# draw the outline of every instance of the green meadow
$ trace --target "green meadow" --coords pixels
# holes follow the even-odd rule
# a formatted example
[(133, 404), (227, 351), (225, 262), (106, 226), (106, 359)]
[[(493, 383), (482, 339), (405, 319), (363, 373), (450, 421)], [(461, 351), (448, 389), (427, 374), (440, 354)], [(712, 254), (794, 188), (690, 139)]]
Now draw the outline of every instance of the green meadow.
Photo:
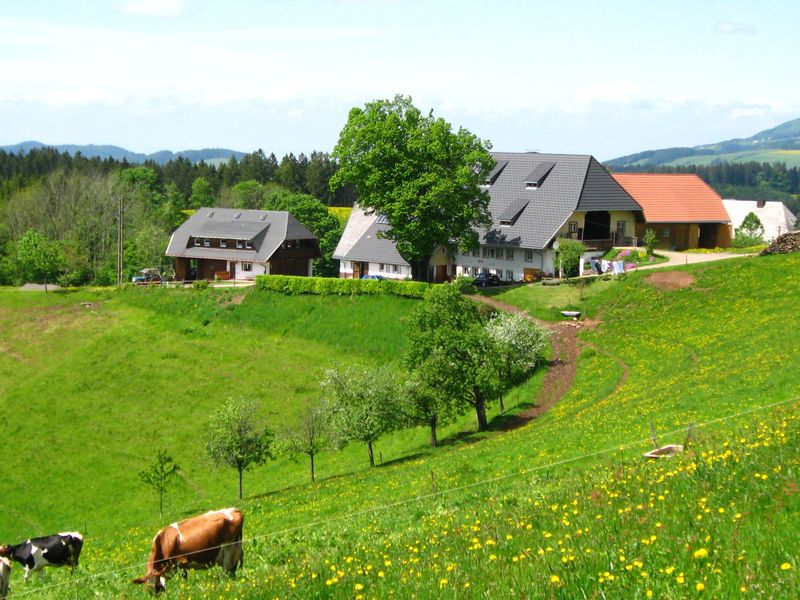
[[(320, 456), (317, 483), (308, 483), (305, 463), (282, 458), (245, 474), (245, 566), (235, 580), (209, 570), (171, 581), (166, 597), (312, 598), (455, 597), (602, 598), (791, 597), (798, 587), (800, 504), (797, 481), (800, 464), (800, 358), (796, 342), (800, 319), (795, 291), (800, 288), (800, 255), (743, 258), (684, 267), (694, 280), (688, 288), (667, 290), (654, 285), (645, 271), (585, 288), (529, 286), (500, 292), (495, 297), (551, 320), (566, 301), (597, 323), (578, 330), (580, 354), (572, 387), (553, 409), (517, 430), (475, 433), (471, 414), (447, 428), (442, 448), (427, 449), (425, 430), (402, 430), (378, 442), (382, 465), (370, 470), (362, 446)], [(24, 590), (40, 597), (147, 597), (128, 580), (142, 573), (150, 539), (159, 525), (156, 500), (135, 477), (157, 446), (166, 447), (184, 468), (184, 481), (169, 493), (164, 522), (235, 502), (235, 474), (210, 468), (203, 457), (203, 426), (219, 399), (243, 395), (263, 401), (265, 419), (277, 429), (297, 418), (302, 407), (318, 398), (321, 370), (337, 363), (397, 363), (404, 344), (403, 320), (417, 301), (395, 298), (285, 297), (264, 292), (131, 290), (65, 294), (0, 293), (0, 374), (5, 438), (14, 450), (5, 454), (2, 541), (67, 529), (83, 529), (87, 541), (78, 572), (50, 571), (44, 584), (34, 581)], [(684, 443), (692, 425), (687, 451), (671, 459), (647, 460), (651, 424), (660, 444)], [(534, 402), (544, 374), (511, 392), (507, 404), (519, 411)], [(12, 573), (13, 592), (22, 590), (21, 573)]]

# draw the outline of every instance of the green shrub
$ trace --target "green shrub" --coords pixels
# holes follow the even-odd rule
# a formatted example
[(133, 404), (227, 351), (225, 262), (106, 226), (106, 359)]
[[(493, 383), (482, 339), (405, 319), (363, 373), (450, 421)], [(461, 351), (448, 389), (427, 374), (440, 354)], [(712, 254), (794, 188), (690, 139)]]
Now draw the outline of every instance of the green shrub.
[(205, 290), (209, 288), (209, 282), (205, 280), (197, 280), (192, 283), (192, 285), (193, 289), (198, 290)]
[(475, 285), (475, 281), (474, 277), (458, 276), (452, 281), (452, 285), (460, 292), (463, 294), (472, 294), (477, 292), (477, 289)]
[(560, 267), (566, 277), (578, 275), (582, 256), (587, 251), (585, 246), (581, 241), (564, 238), (558, 240), (559, 245), (556, 254), (556, 265)]
[(646, 253), (648, 257), (653, 255), (655, 247), (657, 242), (657, 238), (655, 230), (648, 228), (645, 232), (643, 239), (644, 245), (645, 243)]
[(360, 279), (343, 279), (319, 277), (307, 277), (280, 275), (262, 275), (256, 277), (256, 289), (273, 291), (289, 295), (313, 294), (318, 295), (389, 295), (412, 298), (422, 298), (432, 284), (421, 282), (390, 280)]

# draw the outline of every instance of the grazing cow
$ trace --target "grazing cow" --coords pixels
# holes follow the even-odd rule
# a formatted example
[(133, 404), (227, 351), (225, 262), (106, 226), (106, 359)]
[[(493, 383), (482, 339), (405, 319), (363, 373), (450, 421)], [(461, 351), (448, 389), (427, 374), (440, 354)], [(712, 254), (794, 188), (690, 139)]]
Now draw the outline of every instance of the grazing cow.
[(79, 558), (83, 544), (83, 538), (79, 532), (67, 532), (43, 537), (33, 538), (19, 544), (0, 546), (0, 555), (16, 561), (25, 567), (25, 581), (27, 582), (32, 572), (39, 571), (42, 578), (43, 576), (42, 569), (47, 566), (59, 567), (69, 564), (73, 569), (78, 566)]
[(242, 533), (244, 516), (237, 508), (229, 508), (210, 512), (169, 525), (161, 529), (154, 537), (145, 575), (132, 581), (136, 583), (146, 583), (154, 585), (156, 593), (165, 589), (166, 577), (176, 566), (181, 569), (204, 569), (218, 564), (231, 575), (235, 574), (237, 567), (243, 562)]
[(11, 562), (6, 556), (0, 556), (0, 600), (6, 600), (8, 592), (9, 579), (11, 568)]

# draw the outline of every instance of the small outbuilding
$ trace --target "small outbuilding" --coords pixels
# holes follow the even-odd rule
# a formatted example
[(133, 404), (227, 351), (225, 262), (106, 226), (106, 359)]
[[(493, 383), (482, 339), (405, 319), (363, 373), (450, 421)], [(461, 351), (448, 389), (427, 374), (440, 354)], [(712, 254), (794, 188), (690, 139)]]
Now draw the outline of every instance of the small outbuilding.
[(720, 196), (696, 174), (626, 173), (614, 173), (613, 177), (644, 210), (644, 222), (636, 223), (636, 236), (641, 241), (647, 228), (654, 230), (657, 237), (657, 248), (681, 250), (699, 248), (730, 247), (732, 236), (729, 216)]
[(251, 279), (260, 274), (274, 274), (311, 276), (313, 259), (320, 257), (319, 243), (315, 236), (288, 211), (267, 211), (204, 207), (199, 209), (172, 234), (166, 254), (176, 259), (176, 279), (185, 281), (223, 279)]

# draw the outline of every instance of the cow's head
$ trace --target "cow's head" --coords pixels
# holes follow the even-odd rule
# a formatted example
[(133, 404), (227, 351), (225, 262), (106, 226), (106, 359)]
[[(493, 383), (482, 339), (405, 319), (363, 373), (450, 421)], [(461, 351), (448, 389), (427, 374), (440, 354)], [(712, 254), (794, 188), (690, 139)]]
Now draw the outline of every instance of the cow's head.
[(6, 545), (0, 545), (0, 556), (10, 558), (12, 553), (12, 548)]

